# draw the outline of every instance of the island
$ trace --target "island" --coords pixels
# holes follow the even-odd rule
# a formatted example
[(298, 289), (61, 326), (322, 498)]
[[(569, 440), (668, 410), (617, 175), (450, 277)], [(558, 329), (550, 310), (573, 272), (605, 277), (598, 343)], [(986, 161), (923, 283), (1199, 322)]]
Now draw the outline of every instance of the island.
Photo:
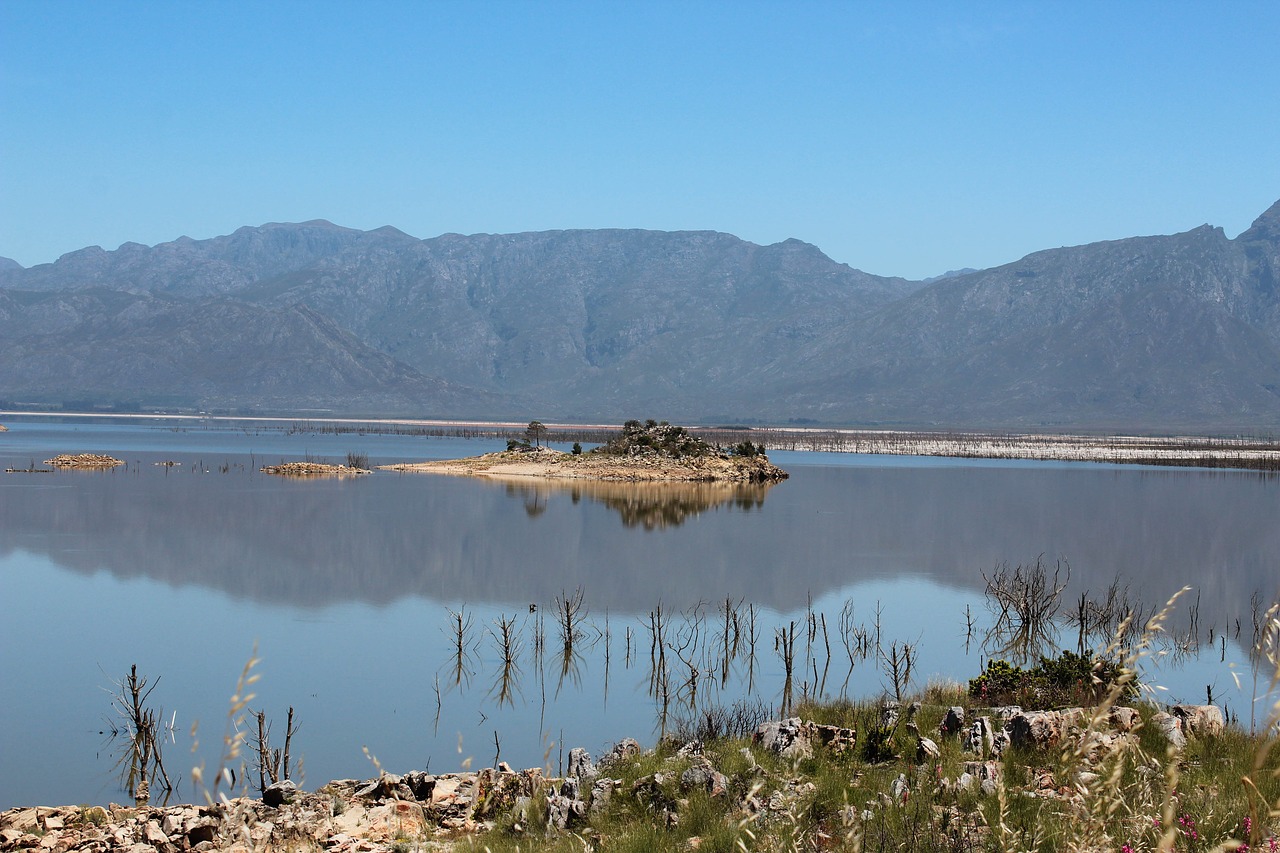
[(666, 422), (628, 420), (617, 437), (584, 453), (576, 443), (572, 452), (556, 450), (541, 444), (547, 429), (537, 421), (531, 422), (524, 439), (508, 441), (508, 450), (461, 459), (378, 466), (384, 470), (494, 477), (531, 477), (628, 482), (667, 481), (704, 482), (772, 483), (788, 478), (787, 472), (769, 462), (763, 446), (745, 441), (731, 447), (714, 446), (684, 428)]
[(99, 454), (83, 453), (79, 454), (60, 454), (51, 459), (45, 460), (44, 464), (53, 466), (57, 468), (80, 468), (99, 469), (112, 468), (126, 464), (124, 461), (107, 455)]
[(264, 473), (288, 477), (338, 477), (355, 476), (372, 473), (368, 470), (360, 467), (304, 461), (305, 462), (289, 462), (276, 465), (262, 466), (259, 470)]

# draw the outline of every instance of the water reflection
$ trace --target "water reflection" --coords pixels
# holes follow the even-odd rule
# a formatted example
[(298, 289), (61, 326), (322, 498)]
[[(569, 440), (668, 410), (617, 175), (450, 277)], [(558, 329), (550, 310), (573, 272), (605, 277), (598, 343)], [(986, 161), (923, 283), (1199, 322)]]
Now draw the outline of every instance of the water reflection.
[(537, 517), (545, 513), (551, 500), (558, 495), (567, 495), (575, 506), (585, 497), (618, 513), (625, 527), (653, 531), (679, 526), (709, 510), (725, 507), (732, 507), (745, 512), (759, 509), (773, 484), (743, 484), (712, 482), (625, 482), (489, 477), (504, 482), (507, 494), (522, 501), (527, 516)]
[[(1198, 610), (1206, 628), (1231, 626), (1256, 593), (1274, 599), (1280, 553), (1280, 481), (1193, 471), (1143, 472), (1088, 467), (798, 466), (780, 489), (678, 485), (501, 483), (465, 478), (377, 473), (358, 480), (288, 481), (257, 473), (248, 456), (185, 458), (170, 451), (132, 455), (130, 467), (96, 474), (0, 475), (0, 558), (19, 550), (41, 554), (86, 577), (104, 569), (117, 578), (150, 578), (172, 585), (222, 591), (237, 599), (313, 608), (350, 600), (384, 604), (415, 597), (444, 602), (546, 603), (566, 589), (585, 587), (595, 607), (642, 614), (660, 600), (675, 604), (743, 597), (774, 610), (793, 610), (836, 589), (880, 578), (922, 577), (975, 595), (983, 590), (983, 573), (1002, 563), (1065, 557), (1072, 565), (1070, 600), (1085, 592), (1096, 600), (1119, 573), (1149, 608), (1188, 583), (1204, 591)], [(183, 465), (159, 468), (151, 462), (174, 459)]]

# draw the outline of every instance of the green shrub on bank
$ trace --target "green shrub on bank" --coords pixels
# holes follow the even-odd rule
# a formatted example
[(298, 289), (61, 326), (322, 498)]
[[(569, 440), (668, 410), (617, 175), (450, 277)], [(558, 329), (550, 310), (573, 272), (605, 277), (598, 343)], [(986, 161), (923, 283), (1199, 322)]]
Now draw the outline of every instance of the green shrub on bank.
[[(1027, 709), (1034, 709), (1094, 705), (1103, 699), (1114, 685), (1120, 683), (1123, 670), (1120, 664), (1091, 655), (1080, 655), (1064, 650), (1057, 658), (1041, 657), (1039, 663), (1031, 669), (1022, 669), (1003, 660), (990, 660), (983, 674), (969, 681), (969, 696), (990, 705), (1018, 705)], [(1136, 684), (1130, 680), (1123, 685), (1121, 698), (1130, 699), (1136, 695)]]

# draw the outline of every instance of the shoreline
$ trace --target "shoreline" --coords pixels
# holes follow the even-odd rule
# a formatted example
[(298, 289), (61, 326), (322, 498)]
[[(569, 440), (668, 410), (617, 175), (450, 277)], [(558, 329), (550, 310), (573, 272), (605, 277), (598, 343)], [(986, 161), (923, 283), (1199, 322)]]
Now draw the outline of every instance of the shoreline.
[[(690, 433), (726, 440), (732, 438), (759, 439), (772, 450), (1003, 460), (1050, 461), (1267, 471), (1280, 471), (1280, 440), (1257, 438), (1227, 438), (1190, 434), (1158, 436), (1125, 434), (1089, 435), (1078, 432), (1049, 433), (943, 430), (899, 430), (794, 426), (761, 426), (757, 427), (692, 427)], [(237, 425), (251, 423), (274, 429), (308, 428), (312, 431), (356, 434), (420, 430), (427, 434), (449, 435), (449, 431), (492, 431), (495, 438), (522, 432), (525, 425), (517, 422), (453, 419), (289, 417), (162, 414), (121, 414), (0, 411), (0, 417), (27, 419), (93, 419), (129, 422), (147, 421)], [(581, 433), (617, 433), (617, 425), (554, 422), (547, 424), (549, 443), (568, 443)]]

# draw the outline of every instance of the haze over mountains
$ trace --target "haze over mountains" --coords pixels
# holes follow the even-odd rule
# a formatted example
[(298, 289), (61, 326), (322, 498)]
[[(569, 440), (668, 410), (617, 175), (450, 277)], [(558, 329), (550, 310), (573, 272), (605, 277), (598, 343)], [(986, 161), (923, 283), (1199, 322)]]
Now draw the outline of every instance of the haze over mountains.
[(651, 416), (691, 422), (811, 419), (822, 423), (959, 427), (1263, 430), (1280, 425), (1280, 212), (1279, 201), (1234, 240), (1209, 225), (1171, 236), (1141, 237), (1038, 252), (996, 269), (952, 272), (925, 282), (874, 276), (833, 261), (799, 239), (762, 247), (723, 233), (586, 230), (416, 239), (389, 226), (364, 233), (321, 221), (248, 227), (208, 241), (184, 238), (152, 247), (129, 243), (112, 252), (90, 246), (29, 270), (0, 258), (0, 402), (278, 412), (318, 409), (347, 414), (614, 420)]

